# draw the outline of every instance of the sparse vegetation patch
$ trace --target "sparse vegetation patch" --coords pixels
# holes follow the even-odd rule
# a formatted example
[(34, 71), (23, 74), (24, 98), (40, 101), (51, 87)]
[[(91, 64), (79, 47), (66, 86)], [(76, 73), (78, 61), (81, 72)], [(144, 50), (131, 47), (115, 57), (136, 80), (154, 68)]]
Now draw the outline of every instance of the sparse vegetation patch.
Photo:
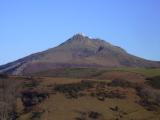
[(113, 82), (108, 83), (108, 86), (116, 87), (129, 88), (134, 88), (135, 86), (135, 84), (128, 81), (126, 80), (116, 79), (112, 81)]
[(25, 88), (34, 88), (38, 86), (40, 82), (41, 81), (39, 81), (36, 79), (32, 77), (28, 77), (27, 76), (26, 81), (23, 86)]
[(66, 84), (56, 85), (54, 89), (56, 91), (63, 93), (67, 96), (73, 98), (77, 98), (80, 94), (81, 96), (80, 91), (82, 91), (86, 89), (93, 88), (94, 84), (93, 86), (93, 82), (87, 81), (83, 81), (79, 83)]
[(42, 112), (32, 112), (32, 116), (31, 116), (30, 120), (40, 120), (40, 118), (44, 112), (45, 111), (40, 111)]
[(126, 94), (123, 92), (116, 90), (112, 90), (114, 91), (110, 91), (98, 92), (92, 92), (91, 95), (93, 97), (95, 97), (99, 100), (103, 101), (107, 98), (115, 99), (114, 98), (122, 99), (126, 98)]
[(103, 116), (101, 113), (94, 111), (91, 111), (87, 112), (79, 112), (79, 117), (76, 117), (75, 120), (100, 120), (104, 117)]

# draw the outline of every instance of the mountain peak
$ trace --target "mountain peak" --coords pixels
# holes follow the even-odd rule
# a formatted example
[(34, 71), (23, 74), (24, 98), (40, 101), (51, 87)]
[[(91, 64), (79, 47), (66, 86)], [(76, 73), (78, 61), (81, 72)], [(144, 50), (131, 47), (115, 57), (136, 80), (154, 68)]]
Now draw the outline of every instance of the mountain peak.
[(112, 45), (110, 43), (106, 41), (99, 38), (93, 38), (88, 36), (83, 33), (76, 33), (78, 34), (72, 35), (74, 36), (70, 38), (69, 41), (71, 40), (72, 41), (76, 40), (77, 41), (89, 41), (87, 42), (91, 41), (89, 42), (95, 42), (104, 44), (108, 44)]
[(86, 35), (84, 33), (80, 32), (81, 33), (77, 33), (73, 36), (81, 36), (85, 37)]
[(72, 35), (74, 36), (69, 39), (76, 40), (86, 40), (90, 38), (83, 33), (78, 33), (74, 35)]
[(117, 47), (102, 39), (96, 38), (92, 38), (87, 36), (82, 33), (78, 33), (74, 35), (66, 41), (64, 43), (60, 44), (60, 48), (64, 48), (68, 49), (72, 48), (71, 49), (75, 48), (76, 49), (80, 48), (87, 49), (97, 49), (101, 47), (105, 48), (114, 49), (116, 50), (125, 52), (124, 50), (119, 47)]
[(146, 60), (132, 55), (128, 53), (123, 49), (119, 47), (113, 45), (101, 39), (91, 38), (81, 33), (77, 33), (65, 42), (58, 46), (42, 52), (34, 54), (31, 55), (13, 62), (2, 66), (0, 66), (0, 73), (7, 73), (15, 75), (22, 74), (26, 74), (43, 71), (56, 68), (63, 67), (160, 67), (160, 63)]
[(78, 33), (74, 35), (65, 42), (60, 45), (62, 47), (64, 47), (68, 49), (69, 48), (73, 48), (71, 49), (75, 48), (77, 49), (79, 48), (94, 49), (96, 49), (100, 47), (101, 46), (111, 46), (111, 44), (105, 41), (104, 40), (91, 38), (87, 36), (82, 33)]

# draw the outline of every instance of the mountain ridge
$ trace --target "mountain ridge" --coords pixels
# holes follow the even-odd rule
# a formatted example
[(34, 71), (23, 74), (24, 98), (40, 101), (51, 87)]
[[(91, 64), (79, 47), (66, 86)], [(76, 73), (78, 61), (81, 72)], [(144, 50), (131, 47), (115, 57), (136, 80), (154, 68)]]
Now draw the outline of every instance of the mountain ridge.
[(58, 47), (51, 48), (47, 50), (33, 54), (5, 65), (0, 66), (0, 72), (15, 75), (27, 74), (31, 73), (43, 71), (50, 69), (62, 67), (160, 67), (160, 62), (147, 60), (130, 54), (126, 51), (120, 47), (116, 46), (115, 46), (104, 40), (102, 40), (98, 38), (91, 38), (87, 36), (85, 36), (81, 34), (75, 34), (74, 36), (70, 38), (65, 42), (57, 46)]

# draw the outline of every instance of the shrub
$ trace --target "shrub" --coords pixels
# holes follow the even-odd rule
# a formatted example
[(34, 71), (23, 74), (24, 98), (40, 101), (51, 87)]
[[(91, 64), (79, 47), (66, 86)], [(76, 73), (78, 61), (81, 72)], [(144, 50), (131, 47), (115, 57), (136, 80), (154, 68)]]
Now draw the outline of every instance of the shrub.
[(5, 79), (9, 77), (7, 76), (9, 75), (5, 74), (0, 73), (0, 78)]
[(122, 99), (126, 98), (126, 94), (122, 92), (118, 91), (109, 91), (107, 92), (103, 92), (91, 93), (92, 98), (93, 97), (97, 97), (97, 99), (103, 101), (107, 98), (111, 98), (114, 99), (115, 98)]
[(117, 106), (113, 107), (111, 107), (109, 108), (113, 111), (117, 111), (115, 112), (119, 111), (119, 107)]
[(116, 79), (111, 82), (107, 84), (109, 85), (107, 86), (120, 87), (127, 88), (131, 87), (131, 88), (135, 87), (135, 84), (125, 80)]
[(7, 77), (5, 76), (6, 77), (2, 76), (4, 77), (0, 76), (3, 78), (0, 78), (0, 120), (15, 120), (16, 116), (17, 116), (15, 112), (15, 108), (16, 102), (17, 93), (18, 83), (12, 80), (8, 79), (3, 79)]
[(159, 108), (160, 106), (160, 91), (155, 90), (148, 88), (144, 87), (146, 88), (142, 88), (142, 89), (138, 91), (138, 95), (139, 95), (141, 99), (139, 103), (147, 109), (150, 110), (156, 110), (158, 106)]
[(39, 81), (31, 77), (32, 78), (27, 78), (27, 82), (23, 84), (25, 85), (23, 87), (35, 88), (36, 87), (39, 85)]
[(152, 86), (153, 88), (160, 89), (160, 76), (154, 76), (156, 77), (151, 77), (146, 79), (148, 84)]
[(71, 97), (72, 98), (77, 98), (79, 95), (80, 91), (82, 91), (86, 89), (91, 88), (93, 87), (93, 83), (89, 81), (83, 81), (79, 83), (66, 84), (56, 85), (54, 89), (56, 91), (63, 93), (67, 96)]
[(48, 97), (48, 93), (44, 92), (32, 91), (23, 91), (22, 93), (22, 97), (21, 98), (23, 103), (25, 107), (30, 107), (37, 104), (41, 102)]
[(75, 118), (75, 120), (98, 120), (103, 119), (103, 115), (101, 113), (94, 111), (91, 111), (87, 112), (80, 112), (80, 116)]
[(101, 114), (97, 112), (92, 111), (90, 112), (89, 113), (88, 117), (92, 119), (98, 119), (101, 115)]
[(40, 111), (42, 112), (33, 112), (31, 117), (30, 120), (39, 120), (42, 115), (44, 112), (45, 111)]

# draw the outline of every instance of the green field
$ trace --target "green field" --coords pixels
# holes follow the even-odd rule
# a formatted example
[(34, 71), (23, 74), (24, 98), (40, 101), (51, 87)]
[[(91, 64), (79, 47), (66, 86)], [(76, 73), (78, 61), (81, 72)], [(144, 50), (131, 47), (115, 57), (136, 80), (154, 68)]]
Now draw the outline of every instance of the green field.
[(124, 72), (122, 71), (127, 72), (132, 72), (137, 73), (143, 75), (147, 77), (159, 76), (160, 74), (160, 69), (158, 68), (116, 68), (111, 70), (115, 71), (119, 71)]
[(34, 74), (35, 75), (40, 76), (59, 77), (63, 77), (80, 78), (89, 78), (100, 77), (101, 75), (106, 73), (115, 71), (120, 72), (128, 72), (140, 74), (145, 76), (146, 77), (160, 76), (160, 69), (152, 68), (112, 68), (114, 69), (110, 68), (97, 69), (93, 68), (66, 68), (62, 69), (58, 69), (52, 70), (47, 71)]

